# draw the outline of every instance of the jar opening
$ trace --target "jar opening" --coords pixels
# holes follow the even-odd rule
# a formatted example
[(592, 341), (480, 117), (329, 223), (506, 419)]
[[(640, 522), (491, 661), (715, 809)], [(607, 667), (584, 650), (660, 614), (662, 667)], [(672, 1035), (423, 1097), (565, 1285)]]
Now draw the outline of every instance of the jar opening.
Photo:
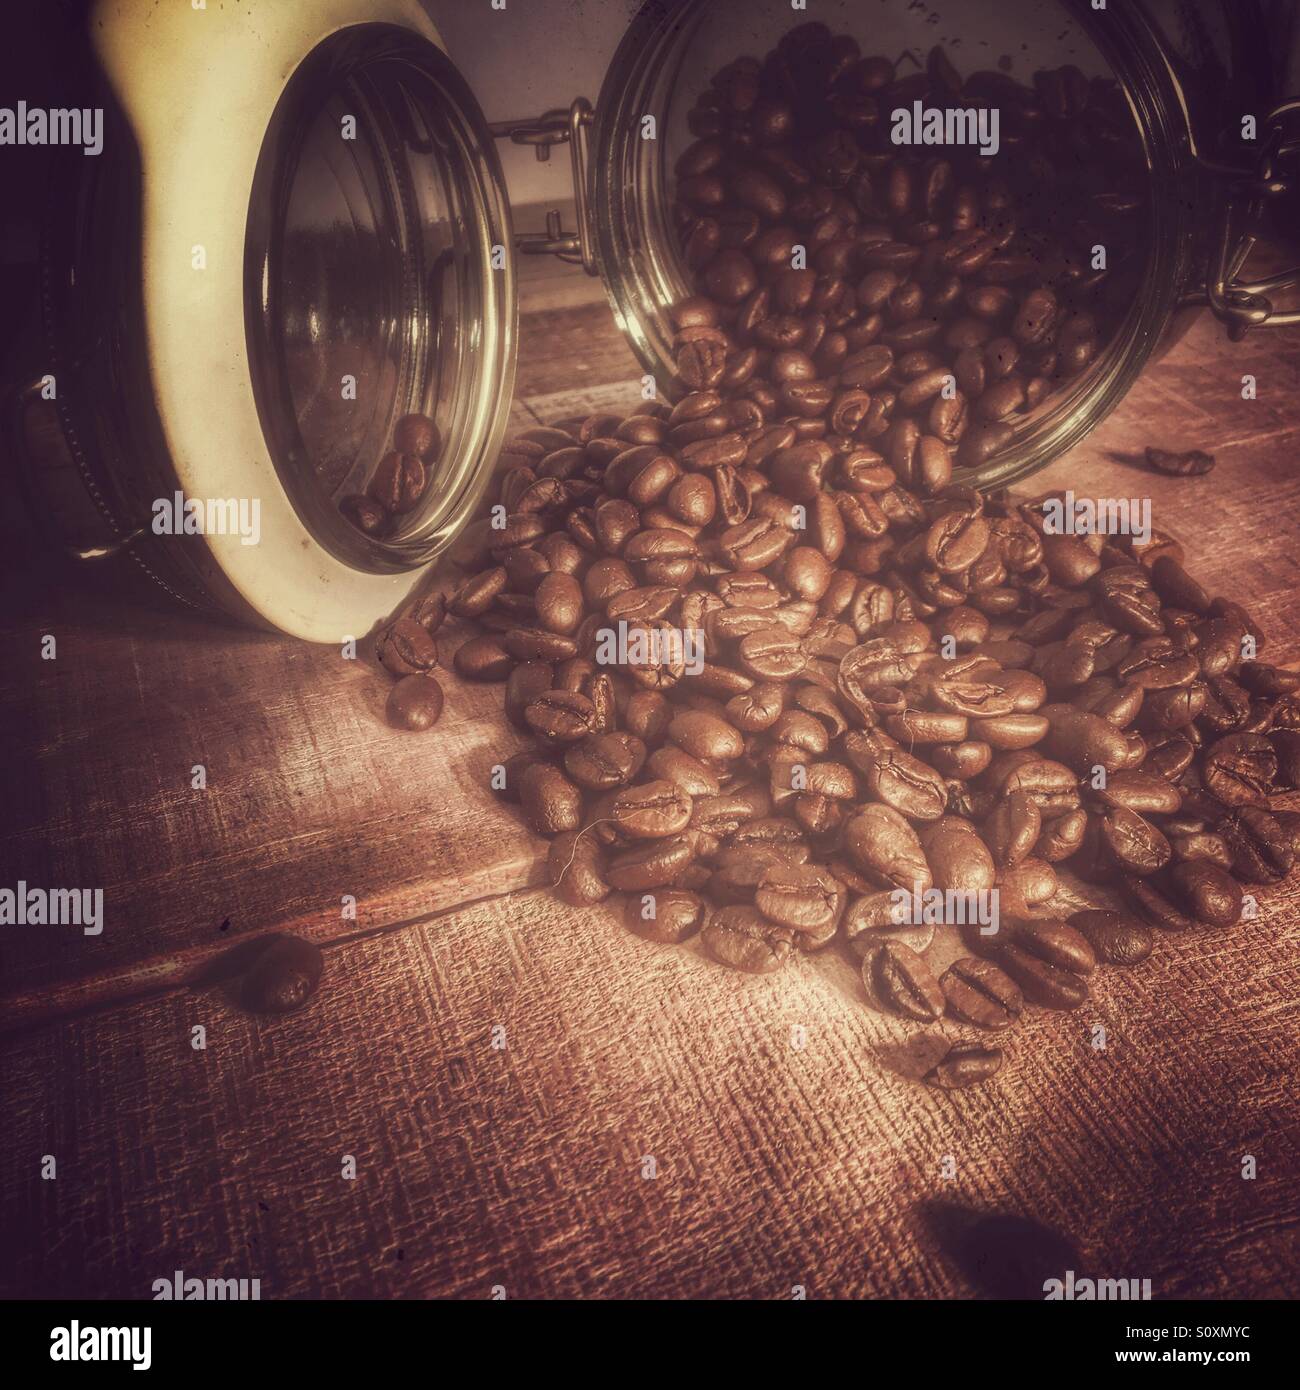
[[(251, 376), (263, 431), (280, 480), (307, 529), (334, 555), (359, 568), (376, 570), (414, 568), (438, 552), (476, 504), (510, 404), (515, 312), (513, 268), (495, 248), (509, 246), (508, 216), (492, 143), (473, 98), (446, 55), (419, 36), (391, 26), (365, 24), (336, 32), (316, 47), (289, 80), (264, 138), (250, 204), (245, 256), (245, 324)], [(339, 509), (343, 498), (362, 493), (391, 444), (395, 423), (408, 412), (433, 418), (443, 441), (418, 502), (372, 538), (359, 532)]]

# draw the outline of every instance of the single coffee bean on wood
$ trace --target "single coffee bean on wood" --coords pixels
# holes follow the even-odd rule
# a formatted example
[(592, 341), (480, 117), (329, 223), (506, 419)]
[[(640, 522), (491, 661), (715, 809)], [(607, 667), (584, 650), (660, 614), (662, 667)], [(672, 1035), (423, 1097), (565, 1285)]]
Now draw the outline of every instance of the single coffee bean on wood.
[(277, 936), (258, 954), (243, 981), (242, 997), (245, 1007), (255, 1013), (287, 1014), (303, 1007), (317, 990), (323, 971), (323, 954), (314, 943), (295, 936)]
[(1210, 454), (1197, 450), (1182, 452), (1172, 452), (1148, 446), (1145, 451), (1146, 462), (1156, 471), (1176, 476), (1200, 476), (1212, 470), (1215, 465), (1215, 458)]
[(437, 681), (427, 674), (412, 674), (399, 679), (390, 690), (386, 710), (389, 723), (394, 727), (414, 731), (423, 731), (432, 727), (441, 716), (444, 705), (444, 694)]

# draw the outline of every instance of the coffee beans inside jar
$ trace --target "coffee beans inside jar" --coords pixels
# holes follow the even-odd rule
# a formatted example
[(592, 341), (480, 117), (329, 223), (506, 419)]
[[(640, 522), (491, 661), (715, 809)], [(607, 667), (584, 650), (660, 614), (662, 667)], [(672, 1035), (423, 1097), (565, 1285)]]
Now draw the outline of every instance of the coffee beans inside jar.
[[(1260, 660), (1264, 639), (1248, 612), (1193, 580), (1176, 539), (1055, 535), (1040, 503), (997, 500), (952, 483), (952, 461), (980, 463), (1007, 438), (1008, 422), (1093, 359), (1123, 299), (1141, 198), (1112, 89), (1063, 68), (1025, 88), (995, 73), (963, 80), (941, 55), (907, 78), (814, 23), (793, 31), (761, 62), (741, 60), (721, 72), (690, 114), (696, 141), (677, 164), (675, 216), (699, 293), (676, 305), (676, 403), (650, 402), (628, 419), (602, 413), (523, 431), (503, 448), (496, 515), (464, 536), (465, 578), (443, 599), (424, 600), (383, 630), (378, 653), (417, 724), (444, 614), (476, 631), (458, 647), (453, 666), (464, 680), (505, 682), (505, 714), (536, 746), (506, 763), (502, 794), (551, 845), (549, 877), (563, 901), (589, 905), (621, 892), (624, 921), (648, 941), (677, 944), (696, 936), (715, 961), (752, 974), (778, 971), (799, 954), (849, 946), (869, 998), (921, 1027), (952, 1019), (965, 1031), (923, 1077), (942, 1089), (987, 1081), (1025, 1012), (1085, 1005), (1098, 971), (1139, 966), (1160, 930), (1226, 930), (1241, 914), (1243, 882), (1255, 893), (1290, 872), (1295, 832), (1269, 806), (1300, 774), (1300, 675)], [(975, 100), (986, 90), (1016, 114), (1004, 131), (1037, 191), (972, 153), (941, 159), (888, 146), (885, 114), (904, 99)], [(1050, 913), (1061, 867), (1120, 898), (1066, 919)], [(1078, 250), (1104, 222), (1117, 252), (1106, 275), (1089, 271)], [(951, 921), (947, 904), (980, 899), (999, 904), (999, 921)], [(901, 913), (899, 898), (944, 902), (939, 917)], [(962, 946), (939, 971), (926, 958), (941, 937)], [(1061, 142), (1087, 128), (1095, 149)]]
[(413, 510), (423, 498), (428, 486), (430, 471), (441, 453), (442, 441), (437, 425), (425, 415), (409, 414), (400, 418), (395, 425), (391, 450), (384, 455), (372, 473), (365, 493), (345, 495), (339, 502), (339, 510), (356, 529), (369, 536), (380, 538), (388, 534), (399, 517)]

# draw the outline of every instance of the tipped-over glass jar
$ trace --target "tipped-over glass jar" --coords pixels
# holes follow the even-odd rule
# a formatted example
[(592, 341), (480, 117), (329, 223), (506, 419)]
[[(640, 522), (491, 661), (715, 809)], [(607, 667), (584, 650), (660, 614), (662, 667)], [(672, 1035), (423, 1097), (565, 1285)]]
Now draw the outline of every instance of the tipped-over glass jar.
[(718, 303), (734, 343), (759, 348), (758, 378), (782, 348), (804, 353), (821, 377), (866, 355), (864, 384), (896, 392), (909, 373), (950, 366), (966, 408), (943, 413), (960, 483), (997, 488), (1034, 472), (1076, 444), (1118, 404), (1147, 362), (1185, 332), (1198, 306), (1209, 305), (1237, 337), (1255, 323), (1295, 323), (1300, 314), (1274, 311), (1267, 297), (1295, 282), (1289, 274), (1250, 284), (1241, 277), (1260, 203), (1285, 189), (1275, 168), (1295, 106), (1272, 107), (1263, 22), (1255, 5), (1097, 5), (1090, 0), (1005, 0), (1001, 4), (825, 3), (807, 24), (782, 5), (659, 0), (643, 7), (621, 45), (597, 102), (592, 134), (592, 238), (616, 317), (656, 380), (670, 381), (676, 350), (670, 306), (697, 291)]

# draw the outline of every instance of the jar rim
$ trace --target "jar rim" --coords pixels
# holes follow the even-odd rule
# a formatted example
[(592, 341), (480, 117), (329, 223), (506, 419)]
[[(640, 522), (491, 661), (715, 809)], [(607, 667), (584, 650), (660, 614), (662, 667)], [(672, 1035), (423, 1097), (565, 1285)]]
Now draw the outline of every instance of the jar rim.
[[(297, 67), (282, 93), (262, 144), (245, 238), (245, 322), (250, 374), (272, 461), (301, 518), (318, 542), (351, 566), (374, 571), (413, 570), (441, 553), (468, 520), (481, 499), (506, 427), (516, 366), (517, 300), (509, 207), (494, 142), (468, 85), (443, 50), (399, 26), (370, 23), (328, 34)], [(376, 405), (364, 455), (342, 463), (355, 486), (317, 484), (321, 460), (307, 447), (283, 349), (285, 265), (295, 259), (283, 224), (313, 124), (340, 91), (355, 108), (359, 150), (352, 167), (373, 169), (365, 210), (378, 224), (368, 242), (382, 282), (369, 288), (388, 308), (372, 312), (381, 343), (375, 376), (385, 395)], [(397, 419), (409, 413), (437, 415), (444, 439), (421, 504), (387, 537), (359, 533), (337, 509), (339, 491), (359, 489), (386, 451)], [(429, 197), (445, 206), (446, 247), (435, 256), (425, 244), (430, 222)], [(375, 384), (355, 380), (355, 397)]]

